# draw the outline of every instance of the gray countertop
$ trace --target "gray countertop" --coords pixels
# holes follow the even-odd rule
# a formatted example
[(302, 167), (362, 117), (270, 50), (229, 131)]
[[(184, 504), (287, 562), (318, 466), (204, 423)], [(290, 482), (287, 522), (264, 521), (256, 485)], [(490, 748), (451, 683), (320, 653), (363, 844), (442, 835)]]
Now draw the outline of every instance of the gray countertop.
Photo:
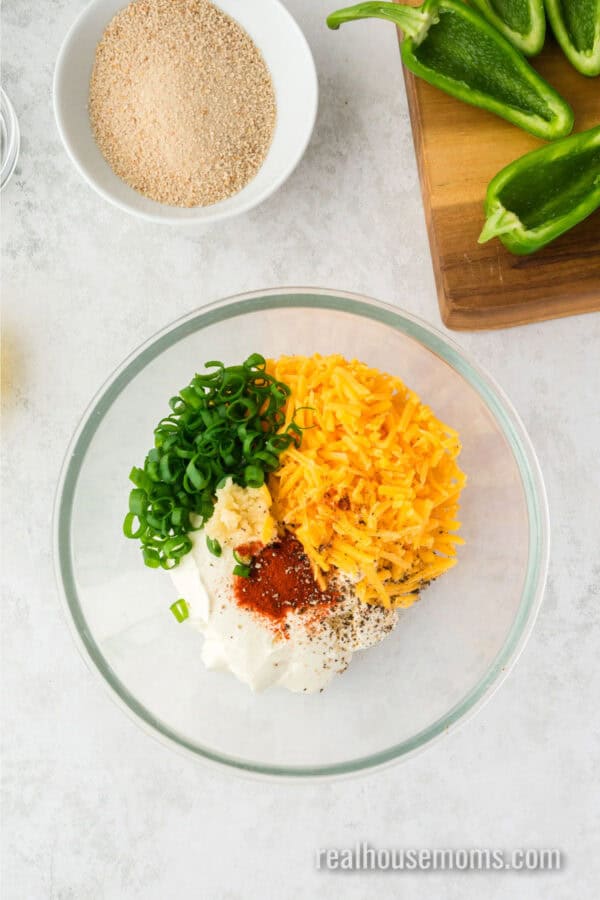
[[(3, 83), (16, 109), (22, 129), (22, 157), (3, 198), (4, 304), (4, 525), (3, 608), (4, 716), (4, 899), (141, 898), (368, 898), (588, 898), (600, 879), (599, 823), (600, 565), (599, 540), (600, 316), (589, 315), (504, 331), (458, 335), (458, 340), (503, 386), (525, 422), (540, 458), (550, 501), (553, 546), (546, 598), (530, 643), (508, 681), (475, 719), (409, 763), (353, 780), (304, 786), (261, 783), (206, 769), (152, 741), (114, 706), (86, 669), (69, 635), (58, 601), (51, 561), (50, 521), (54, 490), (67, 441), (93, 393), (127, 353), (170, 320), (200, 305), (238, 292), (282, 285), (312, 285), (360, 292), (388, 301), (440, 325), (396, 40), (392, 27), (370, 21), (333, 35), (322, 21), (335, 2), (287, 0), (304, 30), (316, 57), (322, 99), (316, 129), (305, 159), (281, 190), (256, 211), (205, 232), (176, 231), (128, 218), (95, 195), (76, 174), (57, 138), (51, 106), (52, 69), (64, 33), (83, 3), (78, 0), (6, 0), (4, 7)], [(326, 873), (315, 869), (318, 847), (350, 847), (361, 840), (378, 847), (561, 848), (565, 861), (561, 873)]]

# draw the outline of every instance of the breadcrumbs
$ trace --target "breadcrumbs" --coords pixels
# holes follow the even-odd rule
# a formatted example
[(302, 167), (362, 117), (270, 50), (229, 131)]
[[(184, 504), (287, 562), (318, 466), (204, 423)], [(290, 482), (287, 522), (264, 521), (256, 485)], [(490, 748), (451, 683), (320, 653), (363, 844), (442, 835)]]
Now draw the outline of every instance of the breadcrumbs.
[(187, 207), (211, 205), (237, 193), (254, 177), (266, 157), (273, 135), (276, 117), (275, 96), (270, 74), (260, 51), (239, 24), (206, 0), (134, 0), (111, 20), (98, 45), (90, 84), (89, 111), (94, 136), (102, 153), (114, 172), (135, 190), (156, 201), (173, 206)]

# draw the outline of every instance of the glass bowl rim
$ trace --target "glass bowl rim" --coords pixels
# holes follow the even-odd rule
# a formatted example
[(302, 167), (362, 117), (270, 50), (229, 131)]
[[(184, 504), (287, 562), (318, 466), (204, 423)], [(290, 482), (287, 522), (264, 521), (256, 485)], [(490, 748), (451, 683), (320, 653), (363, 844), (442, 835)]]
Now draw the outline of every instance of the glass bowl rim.
[[(471, 718), (492, 696), (511, 671), (531, 634), (543, 598), (549, 558), (549, 515), (545, 487), (536, 454), (521, 419), (501, 388), (458, 344), (421, 319), (394, 306), (354, 293), (338, 290), (304, 287), (283, 287), (243, 293), (199, 307), (164, 327), (130, 353), (97, 391), (82, 416), (68, 446), (59, 477), (53, 511), (53, 552), (55, 573), (65, 617), (79, 651), (87, 665), (117, 703), (137, 725), (160, 742), (209, 765), (255, 777), (293, 781), (347, 776), (380, 768), (408, 758), (442, 738), (454, 726)], [(519, 470), (527, 507), (529, 530), (528, 562), (520, 603), (504, 644), (480, 680), (448, 712), (411, 737), (375, 753), (342, 762), (318, 766), (288, 766), (263, 764), (222, 754), (189, 741), (152, 715), (123, 685), (108, 665), (87, 627), (78, 599), (71, 556), (70, 533), (72, 507), (78, 478), (90, 444), (103, 417), (132, 379), (152, 360), (183, 337), (240, 314), (280, 308), (308, 308), (349, 312), (380, 322), (413, 339), (451, 366), (479, 395), (508, 442)]]
[(14, 107), (4, 88), (0, 88), (0, 103), (2, 111), (2, 116), (6, 130), (6, 136), (7, 144), (3, 157), (0, 161), (0, 190), (6, 186), (14, 173), (19, 157), (21, 137), (18, 118)]

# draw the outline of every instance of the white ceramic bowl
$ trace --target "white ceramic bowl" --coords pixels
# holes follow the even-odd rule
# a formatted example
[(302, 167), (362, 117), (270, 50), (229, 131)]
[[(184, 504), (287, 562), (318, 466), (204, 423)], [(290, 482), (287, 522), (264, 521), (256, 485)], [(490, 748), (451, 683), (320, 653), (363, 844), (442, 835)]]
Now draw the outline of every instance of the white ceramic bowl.
[(314, 61), (309, 47), (298, 25), (278, 0), (217, 0), (216, 5), (233, 18), (246, 30), (262, 53), (271, 74), (276, 94), (277, 120), (273, 141), (265, 161), (256, 176), (244, 189), (234, 196), (208, 207), (180, 208), (158, 203), (139, 194), (116, 176), (103, 157), (93, 137), (88, 114), (88, 92), (96, 47), (107, 25), (117, 12), (127, 5), (127, 0), (92, 0), (75, 21), (64, 41), (57, 60), (54, 79), (54, 108), (58, 130), (68, 153), (79, 172), (100, 195), (126, 212), (155, 222), (179, 225), (206, 225), (247, 211), (269, 197), (289, 176), (303, 155), (312, 133), (317, 110), (318, 86)]

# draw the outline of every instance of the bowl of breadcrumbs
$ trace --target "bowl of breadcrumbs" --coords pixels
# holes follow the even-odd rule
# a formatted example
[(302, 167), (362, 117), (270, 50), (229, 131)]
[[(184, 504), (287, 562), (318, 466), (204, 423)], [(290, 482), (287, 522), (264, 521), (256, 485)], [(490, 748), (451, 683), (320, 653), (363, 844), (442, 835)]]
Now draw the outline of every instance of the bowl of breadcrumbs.
[(150, 220), (172, 224), (206, 224), (250, 210), (271, 195), (289, 176), (306, 150), (315, 121), (318, 93), (316, 73), (311, 51), (297, 23), (277, 0), (134, 0), (93, 0), (73, 24), (60, 51), (54, 77), (54, 109), (61, 138), (78, 171), (100, 195), (125, 211)]

